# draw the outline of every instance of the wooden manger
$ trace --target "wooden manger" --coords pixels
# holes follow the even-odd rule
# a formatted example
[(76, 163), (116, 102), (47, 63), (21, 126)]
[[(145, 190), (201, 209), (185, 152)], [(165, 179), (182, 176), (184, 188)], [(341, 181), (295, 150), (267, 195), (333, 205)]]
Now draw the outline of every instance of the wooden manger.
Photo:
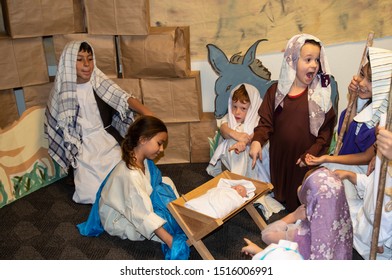
[[(209, 251), (203, 242), (202, 239), (236, 215), (240, 212), (245, 209), (259, 228), (261, 230), (265, 228), (266, 224), (253, 204), (257, 199), (271, 191), (273, 187), (271, 184), (255, 180), (239, 175), (232, 173), (228, 171), (224, 171), (223, 173), (177, 199), (169, 203), (167, 207), (189, 239), (187, 242), (189, 246), (194, 246), (203, 259), (208, 260), (213, 260), (214, 258)], [(254, 197), (253, 197), (247, 201), (237, 209), (232, 211), (223, 218), (214, 218), (203, 214), (188, 208), (185, 206), (185, 202), (191, 199), (198, 197), (206, 192), (210, 189), (216, 187), (221, 178), (236, 180), (244, 179), (253, 182), (256, 188)]]

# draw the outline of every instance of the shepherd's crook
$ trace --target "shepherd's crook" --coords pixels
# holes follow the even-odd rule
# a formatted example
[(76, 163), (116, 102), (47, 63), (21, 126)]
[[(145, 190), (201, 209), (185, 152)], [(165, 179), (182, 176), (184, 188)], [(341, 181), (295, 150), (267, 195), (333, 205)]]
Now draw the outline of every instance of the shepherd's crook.
[[(374, 220), (373, 225), (373, 230), (371, 244), (371, 249), (369, 259), (371, 260), (375, 260), (377, 251), (381, 219), (385, 189), (387, 169), (388, 167), (388, 160), (385, 156), (381, 155), (381, 162), (380, 177), (378, 187), (377, 197), (376, 204)], [(385, 128), (391, 132), (392, 126), (392, 97), (392, 80), (388, 100), (388, 107), (386, 124)]]
[[(346, 132), (349, 121), (352, 120), (353, 108), (356, 103), (357, 99), (357, 94), (350, 94), (349, 96), (349, 100), (345, 116), (343, 120), (342, 124), (335, 148), (334, 153), (335, 156), (339, 154), (342, 144), (342, 140), (345, 133)], [(367, 41), (362, 57), (358, 72), (357, 71), (357, 76), (359, 76), (364, 62), (365, 61), (368, 49), (370, 47), (373, 45), (374, 32), (372, 30), (368, 35)]]

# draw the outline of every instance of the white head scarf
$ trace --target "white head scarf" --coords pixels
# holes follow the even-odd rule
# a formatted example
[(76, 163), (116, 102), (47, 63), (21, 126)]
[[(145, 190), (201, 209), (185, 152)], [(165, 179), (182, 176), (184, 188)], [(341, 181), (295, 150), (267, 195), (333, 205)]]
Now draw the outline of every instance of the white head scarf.
[[(259, 119), (258, 110), (262, 102), (262, 99), (259, 92), (257, 88), (252, 85), (248, 84), (243, 84), (247, 92), (250, 100), (250, 104), (243, 124), (244, 128), (244, 132), (249, 134), (253, 134), (254, 127), (258, 124)], [(233, 129), (238, 125), (236, 119), (232, 112), (232, 98), (234, 93), (242, 84), (240, 84), (231, 91), (229, 100), (228, 105), (229, 127)]]
[(325, 119), (325, 114), (329, 111), (332, 106), (331, 97), (330, 74), (330, 70), (325, 53), (324, 47), (319, 39), (309, 34), (299, 34), (292, 37), (287, 44), (282, 65), (278, 83), (278, 87), (275, 98), (275, 110), (279, 105), (283, 107), (283, 100), (288, 93), (296, 77), (296, 72), (297, 64), (301, 49), (307, 40), (313, 40), (319, 43), (321, 47), (320, 56), (320, 69), (322, 73), (319, 72), (308, 87), (309, 118), (310, 124), (310, 132), (317, 137), (319, 130)]

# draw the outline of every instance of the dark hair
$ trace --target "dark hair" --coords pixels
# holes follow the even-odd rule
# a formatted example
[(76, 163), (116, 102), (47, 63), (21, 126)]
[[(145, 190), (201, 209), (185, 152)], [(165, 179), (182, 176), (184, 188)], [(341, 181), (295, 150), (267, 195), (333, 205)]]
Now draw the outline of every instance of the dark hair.
[(122, 159), (126, 164), (129, 169), (136, 167), (136, 158), (134, 153), (134, 149), (138, 146), (139, 142), (144, 139), (149, 140), (157, 134), (161, 132), (167, 132), (167, 128), (165, 124), (159, 119), (155, 117), (151, 116), (141, 116), (134, 121), (130, 126), (124, 139), (121, 146), (122, 152)]
[(311, 39), (306, 39), (304, 43), (304, 44), (308, 43), (319, 47), (321, 48), (321, 46), (320, 42), (315, 41), (317, 40)]
[[(365, 73), (366, 70), (366, 75), (369, 82), (372, 82), (372, 76), (371, 65), (369, 55), (369, 53), (367, 53), (367, 56), (368, 62), (364, 65), (362, 67)], [(372, 98), (371, 96), (358, 112), (360, 112), (366, 108), (366, 107), (372, 103)]]
[(83, 51), (89, 53), (93, 54), (93, 51), (91, 46), (86, 42), (82, 42), (79, 48), (79, 52)]
[(248, 93), (244, 84), (242, 84), (239, 88), (235, 90), (232, 97), (232, 101), (235, 102), (239, 101), (242, 103), (250, 103), (250, 99)]

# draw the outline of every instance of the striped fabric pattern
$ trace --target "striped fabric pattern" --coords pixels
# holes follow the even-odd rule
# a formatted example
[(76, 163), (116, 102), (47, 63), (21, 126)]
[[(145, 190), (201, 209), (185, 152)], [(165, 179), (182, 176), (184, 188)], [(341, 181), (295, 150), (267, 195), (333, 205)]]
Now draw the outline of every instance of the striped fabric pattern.
[(380, 115), (381, 115), (387, 111), (389, 94), (391, 85), (392, 69), (392, 51), (378, 48), (370, 47), (369, 50), (369, 55), (371, 67), (372, 75), (372, 119), (366, 123), (368, 127), (373, 127), (377, 125), (380, 119)]
[[(49, 145), (48, 151), (50, 155), (62, 168), (67, 169), (71, 164), (75, 169), (77, 166), (77, 155), (82, 152), (82, 130), (79, 121), (79, 106), (76, 94), (76, 90), (77, 86), (76, 81), (76, 67), (77, 55), (82, 41), (72, 41), (65, 46), (58, 65), (55, 81), (49, 97), (45, 114), (45, 133), (48, 135)], [(126, 133), (127, 129), (134, 120), (134, 113), (129, 109), (127, 99), (134, 96), (124, 91), (101, 71), (96, 67), (94, 50), (94, 64), (95, 66), (90, 81), (93, 89), (100, 98), (117, 111), (112, 121), (112, 126), (116, 128), (123, 137)]]

